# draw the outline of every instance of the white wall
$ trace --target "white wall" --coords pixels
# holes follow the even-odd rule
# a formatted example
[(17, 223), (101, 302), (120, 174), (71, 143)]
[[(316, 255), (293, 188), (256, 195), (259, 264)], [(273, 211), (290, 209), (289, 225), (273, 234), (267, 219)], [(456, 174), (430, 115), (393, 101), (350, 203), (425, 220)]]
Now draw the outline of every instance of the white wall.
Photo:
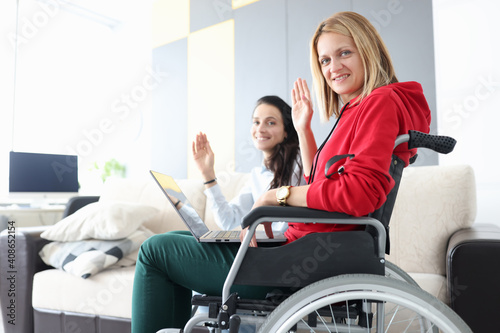
[(500, 28), (500, 3), (496, 0), (433, 0), (434, 9), (435, 53), (438, 118), (438, 133), (454, 136), (458, 141), (455, 151), (448, 155), (440, 157), (440, 164), (469, 164), (475, 169), (477, 188), (478, 209), (476, 222), (500, 224), (498, 209), (500, 202), (500, 174), (498, 166), (500, 159), (498, 140), (500, 117), (500, 39), (498, 35)]
[(1, 124), (0, 137), (0, 192), (7, 192), (8, 168), (8, 153), (11, 148), (11, 140), (12, 136), (11, 129), (12, 120), (13, 96), (14, 91), (13, 87), (14, 75), (14, 50), (6, 37), (9, 31), (12, 31), (15, 26), (16, 14), (16, 1), (8, 1), (0, 4), (0, 36), (3, 36), (0, 40), (0, 73), (3, 73), (0, 76), (0, 120)]

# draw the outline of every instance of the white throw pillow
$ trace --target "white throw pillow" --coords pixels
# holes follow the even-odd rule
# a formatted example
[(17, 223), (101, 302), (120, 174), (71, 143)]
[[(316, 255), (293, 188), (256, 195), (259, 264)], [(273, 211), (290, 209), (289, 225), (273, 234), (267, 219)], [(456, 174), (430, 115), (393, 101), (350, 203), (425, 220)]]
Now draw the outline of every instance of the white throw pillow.
[(62, 242), (77, 241), (89, 239), (110, 240), (114, 240), (124, 238), (128, 236), (138, 229), (142, 224), (152, 218), (159, 212), (155, 207), (135, 203), (115, 202), (96, 202), (87, 205), (52, 226), (41, 234), (41, 237), (49, 240)]

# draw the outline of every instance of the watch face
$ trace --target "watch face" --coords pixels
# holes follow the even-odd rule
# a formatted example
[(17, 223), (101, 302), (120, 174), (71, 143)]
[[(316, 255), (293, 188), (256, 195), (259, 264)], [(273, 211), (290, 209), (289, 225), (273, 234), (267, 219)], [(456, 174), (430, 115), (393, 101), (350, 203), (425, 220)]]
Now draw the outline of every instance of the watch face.
[(280, 187), (277, 192), (277, 197), (281, 199), (286, 197), (288, 193), (288, 188), (284, 187)]

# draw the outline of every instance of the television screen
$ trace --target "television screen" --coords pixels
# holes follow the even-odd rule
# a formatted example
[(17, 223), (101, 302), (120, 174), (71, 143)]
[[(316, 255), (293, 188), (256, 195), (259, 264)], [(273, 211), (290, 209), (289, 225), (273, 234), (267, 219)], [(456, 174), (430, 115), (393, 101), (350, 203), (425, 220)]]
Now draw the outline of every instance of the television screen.
[(9, 185), (9, 192), (78, 192), (79, 187), (78, 178), (77, 155), (64, 155), (16, 152), (10, 152)]

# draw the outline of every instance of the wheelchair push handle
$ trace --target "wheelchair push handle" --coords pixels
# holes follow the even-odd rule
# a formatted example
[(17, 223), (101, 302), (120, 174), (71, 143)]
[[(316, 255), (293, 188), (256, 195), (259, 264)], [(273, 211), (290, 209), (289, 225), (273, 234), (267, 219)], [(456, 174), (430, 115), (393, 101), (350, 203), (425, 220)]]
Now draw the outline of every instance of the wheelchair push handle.
[(453, 151), (456, 143), (456, 140), (448, 136), (444, 136), (428, 134), (418, 131), (410, 130), (408, 133), (408, 149), (421, 148), (427, 148), (442, 154), (447, 154)]

